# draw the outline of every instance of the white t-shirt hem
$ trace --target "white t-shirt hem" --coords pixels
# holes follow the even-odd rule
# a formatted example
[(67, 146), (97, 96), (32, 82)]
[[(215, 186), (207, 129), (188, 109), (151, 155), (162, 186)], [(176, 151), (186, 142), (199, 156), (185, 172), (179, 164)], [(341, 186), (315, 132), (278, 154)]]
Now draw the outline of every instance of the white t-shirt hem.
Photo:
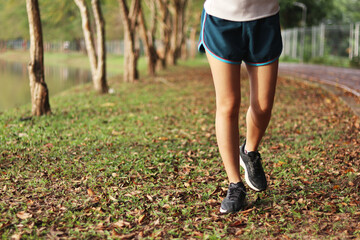
[(280, 9), (278, 2), (278, 0), (207, 0), (204, 4), (204, 8), (207, 14), (223, 19), (227, 20), (240, 22), (245, 21), (250, 21), (272, 16), (278, 13)]

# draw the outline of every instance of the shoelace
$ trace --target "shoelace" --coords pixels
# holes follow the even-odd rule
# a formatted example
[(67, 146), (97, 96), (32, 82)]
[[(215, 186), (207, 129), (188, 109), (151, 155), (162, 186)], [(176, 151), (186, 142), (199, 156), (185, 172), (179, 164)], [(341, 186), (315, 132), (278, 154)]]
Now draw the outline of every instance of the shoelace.
[(249, 156), (251, 160), (253, 163), (254, 171), (261, 171), (261, 157), (259, 153), (257, 152), (252, 154), (255, 156), (253, 157), (251, 157)]
[(235, 186), (231, 186), (229, 189), (229, 199), (234, 200), (238, 199), (241, 194), (241, 193), (243, 190), (239, 187)]

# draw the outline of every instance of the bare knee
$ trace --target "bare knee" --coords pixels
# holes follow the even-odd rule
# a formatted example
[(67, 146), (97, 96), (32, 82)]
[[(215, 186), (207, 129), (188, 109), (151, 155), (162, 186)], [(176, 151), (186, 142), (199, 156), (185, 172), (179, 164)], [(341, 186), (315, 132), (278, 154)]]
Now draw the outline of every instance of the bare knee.
[(223, 117), (232, 118), (237, 118), (239, 114), (240, 103), (240, 99), (222, 99), (218, 101), (217, 102), (217, 114), (219, 114)]
[(270, 118), (272, 110), (272, 104), (266, 104), (262, 105), (258, 104), (251, 104), (251, 109), (253, 114), (260, 118)]

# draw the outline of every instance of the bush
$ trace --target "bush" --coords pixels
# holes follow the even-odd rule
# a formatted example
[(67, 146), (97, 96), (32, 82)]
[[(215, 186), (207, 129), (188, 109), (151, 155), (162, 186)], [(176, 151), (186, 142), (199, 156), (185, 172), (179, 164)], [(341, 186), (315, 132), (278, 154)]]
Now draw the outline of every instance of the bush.
[(333, 66), (342, 67), (348, 67), (350, 66), (349, 59), (344, 57), (333, 56), (331, 55), (326, 55), (328, 56), (311, 58), (308, 62), (313, 64), (317, 64)]
[(360, 58), (358, 55), (357, 57), (353, 57), (352, 61), (351, 59), (350, 61), (350, 65), (351, 67), (360, 68)]

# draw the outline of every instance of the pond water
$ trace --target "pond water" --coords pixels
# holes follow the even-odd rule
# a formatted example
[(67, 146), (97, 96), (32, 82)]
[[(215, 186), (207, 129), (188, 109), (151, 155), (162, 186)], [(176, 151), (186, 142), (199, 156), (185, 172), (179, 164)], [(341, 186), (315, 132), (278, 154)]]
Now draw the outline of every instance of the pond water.
[[(0, 112), (26, 104), (31, 102), (29, 82), (28, 72), (26, 63), (17, 63), (0, 60)], [(63, 67), (45, 66), (45, 78), (49, 91), (50, 98), (58, 93), (77, 85), (89, 82), (91, 81), (91, 74), (89, 70), (79, 69), (80, 68)]]

